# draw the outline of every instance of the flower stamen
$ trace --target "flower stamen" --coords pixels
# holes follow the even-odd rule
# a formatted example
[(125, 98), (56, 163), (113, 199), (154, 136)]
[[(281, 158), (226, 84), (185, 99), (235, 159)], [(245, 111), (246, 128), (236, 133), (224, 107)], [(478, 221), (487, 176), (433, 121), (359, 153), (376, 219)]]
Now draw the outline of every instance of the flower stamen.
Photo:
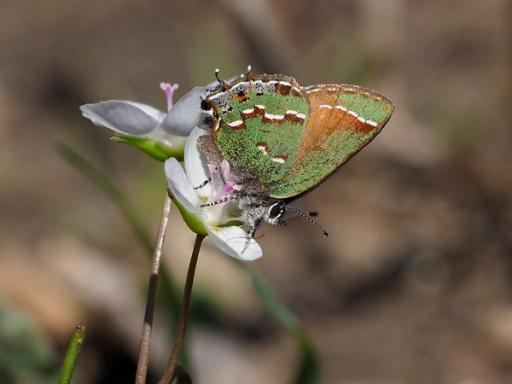
[(175, 91), (179, 88), (179, 84), (173, 84), (165, 82), (161, 82), (160, 84), (160, 88), (164, 91), (166, 95), (168, 111), (172, 108), (173, 104), (173, 95)]

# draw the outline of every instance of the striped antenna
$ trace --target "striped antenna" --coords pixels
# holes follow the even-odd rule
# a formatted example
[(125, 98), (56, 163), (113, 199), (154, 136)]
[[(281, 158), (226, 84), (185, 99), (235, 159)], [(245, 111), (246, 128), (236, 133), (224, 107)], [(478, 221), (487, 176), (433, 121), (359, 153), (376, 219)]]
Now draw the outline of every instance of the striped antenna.
[(328, 237), (328, 232), (314, 220), (313, 221), (312, 216), (316, 216), (316, 212), (309, 212), (307, 213), (302, 209), (298, 207), (287, 205), (289, 206), (285, 206), (285, 210), (288, 211), (292, 212), (304, 218), (310, 222), (312, 224), (322, 233), (324, 237)]

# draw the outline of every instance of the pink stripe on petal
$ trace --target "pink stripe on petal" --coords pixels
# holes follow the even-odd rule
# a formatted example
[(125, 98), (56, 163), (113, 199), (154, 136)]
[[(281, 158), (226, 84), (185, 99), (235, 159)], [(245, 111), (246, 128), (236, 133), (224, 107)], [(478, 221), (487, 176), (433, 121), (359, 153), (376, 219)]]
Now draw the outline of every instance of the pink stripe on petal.
[(233, 185), (234, 185), (233, 183), (228, 181), (224, 186), (223, 192), (222, 194), (223, 196), (221, 197), (224, 197), (231, 194), (233, 191), (234, 190)]
[(241, 190), (241, 186), (231, 181), (227, 181), (225, 185), (223, 190), (222, 197), (224, 197), (230, 195), (235, 191), (239, 191)]

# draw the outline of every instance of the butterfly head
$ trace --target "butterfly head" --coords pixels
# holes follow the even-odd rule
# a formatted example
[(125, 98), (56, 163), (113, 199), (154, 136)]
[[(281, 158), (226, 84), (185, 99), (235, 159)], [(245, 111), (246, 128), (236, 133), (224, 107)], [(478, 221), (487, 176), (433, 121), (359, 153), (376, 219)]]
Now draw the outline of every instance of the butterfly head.
[(326, 237), (328, 236), (327, 231), (315, 221), (312, 217), (314, 217), (318, 214), (315, 212), (308, 212), (303, 210), (303, 209), (293, 205), (289, 205), (286, 201), (278, 201), (266, 207), (264, 207), (264, 211), (262, 213), (262, 220), (267, 223), (273, 225), (286, 225), (286, 219), (293, 217), (301, 217), (305, 219), (312, 224)]
[(264, 221), (272, 225), (276, 225), (283, 224), (282, 218), (286, 210), (286, 207), (285, 202), (278, 202), (273, 204), (266, 208), (266, 211), (264, 215)]

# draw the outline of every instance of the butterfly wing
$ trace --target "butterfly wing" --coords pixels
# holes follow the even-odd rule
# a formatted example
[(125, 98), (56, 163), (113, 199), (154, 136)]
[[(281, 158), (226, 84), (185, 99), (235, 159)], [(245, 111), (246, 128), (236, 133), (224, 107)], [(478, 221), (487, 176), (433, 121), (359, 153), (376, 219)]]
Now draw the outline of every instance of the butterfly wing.
[(268, 188), (284, 177), (290, 167), (294, 162), (299, 149), (308, 111), (308, 104), (304, 91), (293, 78), (282, 75), (260, 75), (245, 79), (240, 79), (224, 91), (220, 90), (208, 97), (208, 104), (213, 107), (214, 113), (212, 125), (214, 140), (221, 155), (239, 172), (257, 179), (258, 183)]
[(374, 138), (388, 121), (394, 109), (393, 103), (384, 97), (370, 90), (352, 85), (319, 85), (303, 88), (309, 100), (310, 113), (307, 119), (301, 143), (293, 162), (279, 183), (273, 184), (269, 196), (280, 199), (294, 198), (304, 193), (320, 183)]

